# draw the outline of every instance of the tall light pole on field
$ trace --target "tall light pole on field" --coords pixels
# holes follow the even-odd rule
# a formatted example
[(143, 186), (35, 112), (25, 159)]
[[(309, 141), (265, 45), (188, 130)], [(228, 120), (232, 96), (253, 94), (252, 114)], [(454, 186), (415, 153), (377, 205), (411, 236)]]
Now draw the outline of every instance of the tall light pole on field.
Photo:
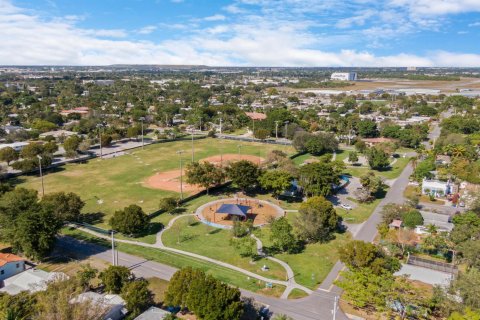
[(39, 163), (39, 171), (41, 180), (42, 192), (42, 198), (44, 195), (44, 182), (42, 170), (42, 162), (41, 164), (42, 157), (39, 155), (37, 155)]
[(144, 125), (145, 117), (140, 117), (139, 119), (141, 122), (141, 128), (142, 144), (142, 150), (144, 147)]
[(192, 164), (194, 161), (194, 129), (192, 126), (191, 133), (191, 150)]
[(116, 258), (115, 251), (115, 245), (114, 234), (114, 230), (111, 230), (111, 237), (112, 253), (112, 265), (115, 266), (116, 266), (118, 262)]
[(180, 186), (181, 200), (183, 200), (183, 170), (182, 155), (184, 152), (183, 150), (179, 150), (178, 152), (177, 150), (177, 154), (179, 154), (180, 158)]
[(289, 121), (285, 121), (285, 139), (287, 139), (288, 131), (288, 127)]
[[(223, 141), (221, 140), (220, 139), (220, 162), (220, 167), (223, 168), (223, 143), (222, 145)], [(222, 139), (222, 121), (223, 121), (221, 117), (220, 120), (220, 138), (221, 139)]]
[(238, 151), (238, 155), (240, 161), (241, 159), (241, 151), (242, 145), (237, 145)]
[(279, 121), (277, 121), (279, 120), (275, 121), (275, 132), (276, 140), (278, 140), (278, 125)]
[(101, 130), (103, 126), (102, 124), (97, 124), (97, 128), (99, 129), (99, 136), (100, 152), (100, 159), (104, 158), (103, 157), (102, 142), (101, 138), (102, 140), (102, 135)]

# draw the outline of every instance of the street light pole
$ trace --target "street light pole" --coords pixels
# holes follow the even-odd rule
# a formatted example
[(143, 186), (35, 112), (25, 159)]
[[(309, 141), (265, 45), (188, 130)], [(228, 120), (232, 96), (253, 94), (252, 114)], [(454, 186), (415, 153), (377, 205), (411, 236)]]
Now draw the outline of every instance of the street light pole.
[(275, 132), (276, 140), (278, 140), (278, 125), (279, 121), (277, 121), (279, 120), (275, 121)]
[(242, 146), (243, 145), (239, 145), (237, 146), (238, 150), (238, 155), (240, 161), (241, 159), (241, 155), (240, 154)]
[(42, 162), (41, 164), (42, 157), (39, 155), (37, 155), (39, 162), (39, 171), (41, 180), (42, 192), (42, 198), (44, 195), (44, 182), (42, 170)]
[(192, 153), (191, 151), (192, 155), (191, 153), (192, 159), (192, 164), (194, 161), (194, 129), (192, 126), (191, 135), (191, 147)]
[(289, 121), (285, 121), (285, 139), (287, 139), (288, 131), (288, 125)]
[(101, 140), (102, 136), (101, 131), (102, 125), (100, 124), (98, 124), (97, 127), (99, 130), (99, 136), (100, 152), (100, 159), (104, 158), (103, 157), (102, 142)]
[(181, 200), (183, 200), (183, 170), (182, 155), (184, 152), (183, 150), (179, 150), (178, 152), (177, 150), (177, 154), (179, 154), (180, 158), (180, 186)]
[(141, 128), (142, 142), (142, 150), (144, 147), (144, 122), (145, 118), (144, 117), (140, 117), (141, 124)]

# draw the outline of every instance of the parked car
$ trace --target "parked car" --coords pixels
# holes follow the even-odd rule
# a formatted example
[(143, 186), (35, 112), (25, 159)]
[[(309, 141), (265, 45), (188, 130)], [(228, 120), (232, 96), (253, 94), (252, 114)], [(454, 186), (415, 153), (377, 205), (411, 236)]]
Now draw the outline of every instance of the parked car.
[(343, 203), (342, 204), (341, 202), (340, 207), (346, 210), (351, 210), (353, 209), (351, 205)]

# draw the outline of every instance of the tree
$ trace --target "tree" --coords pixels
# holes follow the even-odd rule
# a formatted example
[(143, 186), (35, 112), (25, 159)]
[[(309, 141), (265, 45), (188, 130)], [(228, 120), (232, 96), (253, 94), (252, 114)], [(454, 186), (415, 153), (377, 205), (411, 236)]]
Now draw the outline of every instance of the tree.
[(388, 233), (387, 237), (400, 248), (402, 257), (405, 255), (406, 251), (409, 246), (414, 246), (416, 243), (418, 238), (415, 232), (409, 229), (397, 229), (399, 230), (392, 229), (394, 230), (389, 230)]
[(241, 316), (243, 312), (243, 305), (240, 299), (240, 292), (237, 288), (233, 288), (219, 281), (199, 270), (188, 267), (176, 272), (171, 279), (165, 295), (165, 305), (178, 306), (182, 308), (187, 308), (193, 312), (201, 319), (238, 320)]
[(377, 126), (374, 120), (366, 119), (359, 122), (358, 123), (358, 133), (360, 137), (366, 138), (370, 138), (377, 137), (379, 133), (378, 134)]
[(264, 140), (268, 138), (270, 132), (269, 131), (269, 130), (262, 128), (256, 128), (254, 132), (254, 137), (261, 140)]
[(58, 145), (53, 141), (52, 141), (45, 143), (43, 146), (43, 153), (49, 154), (51, 155), (58, 151)]
[(161, 199), (159, 205), (159, 209), (165, 212), (172, 212), (177, 208), (179, 201), (179, 199), (175, 197), (166, 197)]
[[(80, 286), (77, 277), (72, 277), (69, 279), (62, 279), (60, 278), (55, 281), (50, 281), (46, 291), (41, 291), (35, 294), (36, 304), (36, 313), (33, 319), (40, 320), (63, 319), (79, 320), (102, 319), (110, 309), (104, 305), (88, 299), (74, 299), (82, 293), (84, 288)], [(73, 303), (72, 298), (75, 302)]]
[(102, 134), (101, 137), (101, 143), (102, 147), (109, 147), (111, 144), (113, 140), (112, 136), (107, 134)]
[(97, 277), (98, 270), (94, 268), (89, 264), (82, 264), (81, 266), (81, 270), (78, 271), (76, 277), (77, 275), (81, 288), (82, 286), (85, 290), (89, 290), (91, 285), (91, 281)]
[(7, 165), (10, 165), (10, 162), (17, 160), (18, 160), (19, 156), (18, 154), (13, 148), (9, 147), (5, 147), (5, 148), (0, 149), (0, 161), (3, 161), (7, 163)]
[(476, 310), (480, 309), (480, 292), (478, 289), (480, 286), (480, 273), (479, 269), (474, 268), (470, 268), (468, 271), (460, 273), (457, 279), (454, 281), (453, 286), (458, 292), (458, 294), (462, 299), (465, 307), (469, 307)]
[(391, 223), (394, 220), (402, 220), (403, 218), (404, 213), (410, 210), (411, 208), (407, 206), (393, 203), (389, 203), (384, 206), (383, 207), (380, 214), (381, 214), (383, 223), (387, 225)]
[(306, 152), (307, 150), (306, 145), (312, 135), (310, 133), (303, 131), (297, 131), (294, 135), (293, 139), (292, 144), (297, 151), (298, 152)]
[(42, 145), (38, 143), (30, 143), (27, 145), (21, 150), (20, 155), (23, 159), (28, 159), (35, 158), (38, 156), (36, 155), (41, 155), (44, 151)]
[(126, 134), (128, 138), (138, 138), (138, 137), (141, 133), (141, 127), (139, 126), (132, 126), (128, 128)]
[(378, 193), (382, 191), (384, 186), (383, 182), (381, 178), (376, 176), (373, 172), (370, 171), (360, 177), (360, 181), (362, 188), (355, 193), (357, 195), (357, 199), (362, 202), (366, 202), (373, 201)]
[(299, 213), (295, 221), (295, 225), (297, 233), (300, 239), (310, 243), (317, 242), (325, 242), (331, 240), (333, 233), (338, 228), (339, 219), (333, 206), (332, 203), (321, 196), (316, 196), (310, 198), (300, 206)]
[(256, 240), (250, 237), (244, 237), (242, 238), (232, 238), (230, 239), (230, 243), (237, 251), (241, 257), (252, 257), (256, 255)]
[(338, 142), (334, 134), (330, 133), (317, 133), (319, 134), (310, 135), (305, 143), (305, 147), (308, 152), (314, 155), (321, 155), (327, 152), (331, 152), (331, 153), (335, 152), (338, 148)]
[(357, 163), (359, 159), (358, 156), (357, 152), (353, 151), (350, 151), (348, 155), (348, 162), (353, 163)]
[(82, 141), (82, 140), (79, 136), (75, 135), (73, 135), (69, 137), (64, 141), (63, 146), (65, 150), (68, 157), (75, 157), (78, 150)]
[(470, 239), (462, 243), (458, 246), (458, 250), (461, 252), (461, 256), (463, 261), (466, 262), (469, 267), (474, 267), (478, 269), (480, 269), (480, 242), (478, 239), (474, 240)]
[(403, 218), (403, 222), (404, 226), (410, 229), (415, 229), (416, 226), (423, 225), (424, 221), (424, 220), (421, 214), (418, 210), (411, 210), (404, 213)]
[(361, 308), (366, 308), (375, 310), (383, 308), (386, 304), (387, 298), (391, 293), (394, 283), (394, 278), (392, 274), (378, 274), (367, 268), (363, 268), (359, 269), (351, 270), (341, 272), (341, 279), (334, 282), (339, 287), (344, 290), (345, 297), (354, 307)]
[(277, 199), (279, 195), (290, 187), (292, 182), (293, 177), (288, 172), (281, 170), (270, 170), (264, 172), (258, 179), (261, 187), (266, 190), (271, 191)]
[(85, 204), (77, 194), (73, 193), (58, 192), (45, 195), (42, 199), (41, 204), (46, 206), (50, 206), (55, 215), (62, 221), (67, 222), (79, 222), (82, 220), (81, 215), (81, 211)]
[(133, 276), (131, 272), (127, 267), (121, 266), (115, 266), (111, 265), (99, 274), (99, 278), (102, 282), (105, 287), (105, 291), (116, 294), (120, 293), (125, 285), (132, 280)]
[(293, 228), (285, 217), (282, 217), (273, 221), (271, 224), (271, 232), (270, 239), (273, 243), (273, 247), (283, 252), (292, 252), (296, 251), (297, 247), (297, 242), (292, 232)]
[(138, 315), (145, 310), (151, 305), (153, 304), (152, 292), (148, 288), (148, 282), (142, 279), (129, 282), (125, 283), (122, 288), (121, 297), (125, 300), (127, 309), (131, 313), (130, 317), (132, 318)]
[(22, 319), (32, 319), (36, 310), (36, 297), (32, 295), (27, 291), (23, 291), (15, 295), (10, 295), (6, 293), (0, 293), (0, 317), (5, 320), (9, 319), (8, 316), (12, 317), (11, 319), (15, 320)]
[(207, 194), (212, 186), (218, 185), (224, 181), (225, 177), (224, 173), (222, 169), (209, 162), (194, 162), (187, 165), (186, 175), (186, 179), (187, 183), (192, 184), (199, 185), (207, 190)]
[(237, 162), (231, 163), (227, 168), (227, 175), (232, 181), (235, 184), (243, 191), (244, 191), (258, 184), (258, 178), (261, 172), (257, 165), (249, 161), (246, 160), (242, 160)]
[(354, 240), (349, 242), (338, 250), (340, 261), (344, 263), (352, 270), (369, 269), (376, 274), (389, 273), (393, 273), (401, 269), (401, 264), (397, 259), (387, 256), (381, 248), (373, 244), (358, 240)]
[(305, 195), (310, 196), (318, 196), (316, 195), (329, 196), (332, 192), (332, 185), (338, 185), (339, 183), (341, 173), (344, 168), (343, 163), (335, 162), (317, 162), (315, 163), (311, 163), (301, 167), (299, 175), (299, 183)]
[(15, 250), (22, 252), (27, 256), (32, 258), (38, 260), (44, 257), (52, 250), (55, 243), (57, 234), (62, 225), (62, 221), (58, 220), (53, 213), (42, 208), (43, 209), (39, 212), (26, 211), (20, 215), (15, 222), (15, 235), (12, 241), (12, 245)]
[(355, 148), (358, 152), (363, 153), (367, 150), (367, 146), (365, 142), (361, 140), (357, 140), (359, 141), (355, 142)]
[(110, 224), (113, 229), (122, 233), (127, 234), (136, 234), (140, 232), (146, 228), (149, 221), (149, 217), (144, 212), (140, 206), (136, 205), (130, 205), (122, 210), (116, 211), (110, 220)]
[(383, 150), (379, 148), (374, 147), (369, 149), (366, 153), (368, 162), (370, 167), (377, 170), (382, 170), (390, 166), (389, 155)]

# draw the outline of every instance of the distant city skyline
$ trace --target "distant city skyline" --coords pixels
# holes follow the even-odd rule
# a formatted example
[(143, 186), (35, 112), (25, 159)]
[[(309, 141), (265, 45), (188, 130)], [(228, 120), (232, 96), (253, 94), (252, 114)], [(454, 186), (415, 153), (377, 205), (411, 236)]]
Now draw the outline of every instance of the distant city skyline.
[(422, 66), (427, 67), (480, 67), (480, 0), (351, 0), (345, 1), (323, 0), (99, 0), (72, 1), (68, 0), (0, 0), (0, 65), (98, 65), (121, 64), (169, 64), (223, 66), (336, 67)]

